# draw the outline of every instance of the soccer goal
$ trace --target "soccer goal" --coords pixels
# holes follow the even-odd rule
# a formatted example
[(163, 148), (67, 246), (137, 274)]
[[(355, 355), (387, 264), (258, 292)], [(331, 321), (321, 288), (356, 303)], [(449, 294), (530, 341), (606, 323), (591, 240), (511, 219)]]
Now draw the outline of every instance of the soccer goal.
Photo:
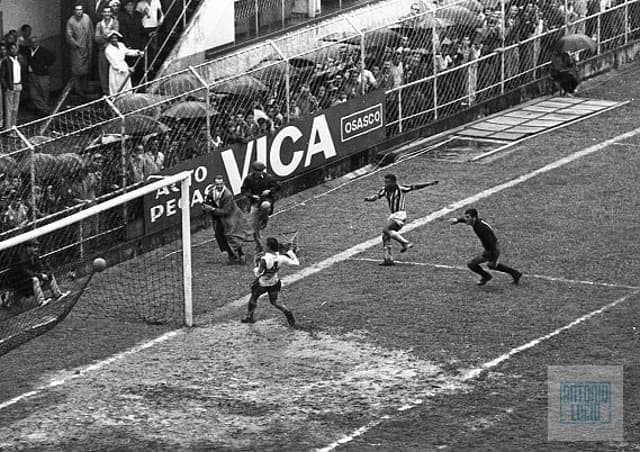
[[(66, 318), (114, 319), (118, 321), (193, 325), (192, 299), (190, 198), (189, 193), (190, 173), (186, 171), (157, 179), (152, 182), (115, 197), (107, 199), (58, 219), (52, 218), (49, 223), (0, 242), (0, 355), (49, 330)], [(145, 233), (144, 198), (169, 189), (173, 192), (179, 191), (181, 209), (175, 215), (180, 221), (152, 234)]]

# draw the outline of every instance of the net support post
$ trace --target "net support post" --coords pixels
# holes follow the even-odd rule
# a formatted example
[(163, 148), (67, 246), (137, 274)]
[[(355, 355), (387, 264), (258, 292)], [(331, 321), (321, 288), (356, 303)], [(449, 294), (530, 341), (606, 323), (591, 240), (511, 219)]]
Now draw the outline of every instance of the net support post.
[(206, 111), (207, 145), (207, 153), (210, 153), (212, 149), (211, 123), (210, 90), (208, 83), (206, 82), (194, 68), (192, 65), (187, 68), (202, 85), (205, 91), (205, 102), (207, 113)]
[(191, 177), (181, 179), (180, 186), (181, 204), (182, 248), (183, 281), (184, 301), (184, 323), (188, 328), (193, 326), (192, 280), (191, 251), (191, 234), (190, 211), (190, 193)]
[(23, 133), (14, 125), (12, 128), (13, 132), (18, 136), (21, 141), (25, 143), (25, 144), (29, 150), (30, 166), (29, 165), (30, 179), (30, 194), (32, 209), (32, 218), (33, 228), (36, 228), (37, 216), (36, 193), (35, 191), (36, 181), (35, 155), (36, 151), (35, 147)]

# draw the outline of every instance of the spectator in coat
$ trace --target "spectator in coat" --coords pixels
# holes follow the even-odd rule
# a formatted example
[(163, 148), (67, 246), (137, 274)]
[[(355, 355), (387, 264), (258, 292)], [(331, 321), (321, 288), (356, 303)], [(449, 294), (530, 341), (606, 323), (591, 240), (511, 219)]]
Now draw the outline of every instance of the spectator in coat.
[(29, 82), (29, 97), (35, 109), (42, 114), (46, 115), (50, 114), (49, 100), (50, 88), (50, 69), (56, 59), (55, 54), (48, 49), (40, 45), (37, 37), (33, 36), (31, 39), (31, 46), (26, 55), (27, 70)]
[(551, 65), (549, 71), (550, 76), (556, 87), (560, 90), (560, 94), (563, 95), (567, 94), (571, 96), (576, 90), (579, 83), (577, 68), (574, 60), (567, 52), (563, 52), (556, 49), (551, 59)]
[(124, 91), (128, 91), (132, 89), (132, 84), (130, 74), (135, 70), (128, 66), (126, 60), (126, 56), (140, 56), (144, 54), (142, 50), (130, 49), (118, 40), (123, 36), (118, 31), (112, 30), (107, 37), (109, 42), (104, 51), (105, 58), (109, 64), (108, 77), (108, 94), (112, 96), (116, 95)]
[(16, 125), (20, 99), (20, 95), (22, 90), (22, 72), (21, 65), (18, 59), (18, 47), (16, 43), (12, 43), (8, 45), (8, 56), (2, 62), (0, 66), (0, 81), (4, 94), (4, 128), (8, 129)]
[(251, 231), (242, 212), (238, 207), (234, 199), (233, 194), (230, 189), (225, 186), (223, 177), (219, 175), (215, 177), (213, 186), (208, 192), (202, 205), (203, 210), (211, 214), (215, 237), (220, 251), (227, 254), (229, 264), (244, 264), (244, 252), (241, 245), (246, 241), (251, 241)]
[(88, 15), (84, 13), (82, 4), (77, 4), (74, 8), (74, 13), (71, 18), (67, 21), (65, 33), (66, 33), (66, 40), (70, 47), (71, 73), (71, 79), (70, 83), (74, 88), (75, 92), (82, 97), (86, 97), (87, 87), (87, 81), (90, 69), (93, 49), (94, 30), (92, 22)]

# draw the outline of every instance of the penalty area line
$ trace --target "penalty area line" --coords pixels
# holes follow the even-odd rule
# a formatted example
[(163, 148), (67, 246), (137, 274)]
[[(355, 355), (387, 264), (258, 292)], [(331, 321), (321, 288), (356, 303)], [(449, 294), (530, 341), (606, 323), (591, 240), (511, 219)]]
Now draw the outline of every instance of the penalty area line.
[[(402, 230), (408, 232), (446, 216), (457, 210), (510, 188), (517, 186), (533, 178), (600, 151), (616, 143), (640, 134), (640, 127), (637, 128), (571, 154), (539, 168), (455, 202), (439, 210), (408, 223)], [(136, 346), (126, 351), (114, 355), (102, 361), (70, 371), (72, 375), (52, 380), (47, 384), (9, 400), (0, 403), (0, 410), (27, 398), (32, 397), (47, 389), (60, 385), (115, 362), (179, 335), (184, 330), (178, 329), (166, 333), (150, 341)], [(308, 266), (295, 273), (283, 278), (283, 283), (291, 284), (322, 271), (338, 263), (343, 262), (362, 252), (380, 244), (380, 240), (377, 236), (314, 264)], [(233, 301), (213, 312), (215, 316), (227, 313), (247, 303), (248, 294)]]
[[(547, 334), (532, 340), (520, 346), (516, 347), (492, 360), (485, 363), (478, 367), (464, 371), (458, 380), (462, 382), (467, 382), (476, 378), (484, 372), (496, 367), (502, 363), (507, 361), (516, 355), (534, 347), (582, 323), (640, 294), (640, 288), (617, 299), (612, 302), (586, 314), (563, 326)], [(380, 425), (386, 420), (391, 418), (390, 414), (374, 420), (364, 426), (357, 429), (351, 433), (324, 447), (316, 449), (316, 452), (331, 452), (341, 445), (348, 443), (357, 437)], [(414, 408), (424, 404), (424, 400), (417, 400), (412, 403), (401, 407), (396, 410), (399, 412), (405, 411), (410, 408)]]
[[(523, 278), (528, 279), (530, 278), (562, 283), (588, 285), (593, 286), (624, 289), (635, 290), (640, 290), (640, 286), (635, 286), (612, 283), (604, 283), (587, 280), (577, 280), (559, 277), (535, 274), (530, 274), (523, 271)], [(467, 272), (471, 271), (467, 267), (442, 264), (438, 264), (425, 262), (405, 261), (398, 261), (394, 261), (398, 264), (414, 266), (423, 266), (443, 269), (458, 270)], [(353, 261), (372, 262), (380, 262), (380, 259), (366, 258), (352, 258)]]

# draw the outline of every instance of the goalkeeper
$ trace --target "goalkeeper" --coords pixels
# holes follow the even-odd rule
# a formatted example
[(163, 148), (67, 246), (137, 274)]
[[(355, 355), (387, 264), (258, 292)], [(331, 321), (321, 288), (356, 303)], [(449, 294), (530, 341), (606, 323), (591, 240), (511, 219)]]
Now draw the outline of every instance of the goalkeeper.
[(257, 307), (257, 302), (259, 297), (267, 292), (270, 303), (284, 314), (290, 326), (295, 326), (295, 320), (292, 313), (284, 304), (278, 303), (278, 295), (282, 286), (278, 273), (280, 265), (284, 264), (294, 266), (298, 266), (299, 262), (294, 249), (289, 249), (284, 255), (278, 252), (280, 246), (276, 238), (270, 237), (265, 240), (266, 248), (266, 252), (258, 259), (257, 264), (253, 271), (256, 278), (251, 287), (251, 296), (248, 305), (248, 312), (245, 318), (240, 321), (243, 323), (255, 323), (254, 314)]

